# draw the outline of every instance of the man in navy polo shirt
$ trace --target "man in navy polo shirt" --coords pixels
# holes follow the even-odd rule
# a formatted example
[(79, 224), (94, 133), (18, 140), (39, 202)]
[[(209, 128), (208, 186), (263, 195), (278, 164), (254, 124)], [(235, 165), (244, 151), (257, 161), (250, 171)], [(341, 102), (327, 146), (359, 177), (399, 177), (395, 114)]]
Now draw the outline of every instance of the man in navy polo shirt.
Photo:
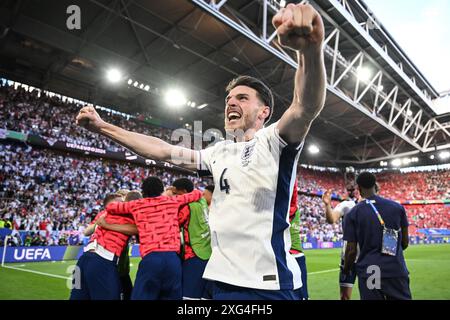
[(361, 300), (411, 300), (411, 295), (409, 285), (409, 273), (407, 269), (403, 254), (408, 245), (408, 223), (405, 209), (398, 203), (381, 197), (376, 194), (376, 178), (372, 173), (364, 172), (357, 177), (358, 187), (361, 195), (365, 200), (357, 204), (344, 218), (344, 238), (347, 242), (347, 246), (344, 259), (344, 273), (348, 273), (355, 262), (357, 251), (357, 245), (359, 245), (360, 251), (356, 266)]

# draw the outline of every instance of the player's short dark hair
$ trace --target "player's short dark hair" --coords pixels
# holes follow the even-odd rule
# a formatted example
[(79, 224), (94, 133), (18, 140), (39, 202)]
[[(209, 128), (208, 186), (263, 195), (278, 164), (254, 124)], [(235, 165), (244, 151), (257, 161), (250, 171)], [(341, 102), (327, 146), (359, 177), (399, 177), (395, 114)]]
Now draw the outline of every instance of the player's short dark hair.
[(215, 186), (213, 185), (207, 185), (205, 188), (205, 190), (207, 190), (211, 192), (212, 194), (214, 192)]
[(126, 194), (125, 199), (124, 201), (127, 202), (140, 199), (144, 197), (142, 195), (140, 191), (132, 190), (134, 191), (130, 191)]
[(106, 207), (110, 202), (116, 198), (122, 198), (122, 196), (120, 194), (116, 193), (110, 193), (106, 195), (103, 201), (103, 206)]
[(375, 186), (376, 182), (376, 178), (375, 175), (369, 172), (361, 172), (363, 173), (359, 174), (356, 180), (356, 181), (358, 185), (359, 186), (366, 189), (370, 189)]
[(258, 79), (247, 75), (242, 75), (230, 81), (225, 90), (227, 94), (233, 89), (238, 86), (246, 86), (251, 88), (257, 91), (257, 96), (264, 104), (270, 108), (270, 112), (269, 116), (265, 120), (266, 124), (270, 119), (272, 117), (274, 105), (274, 99), (273, 94), (271, 90), (265, 83)]
[(142, 183), (142, 191), (143, 197), (147, 198), (148, 197), (156, 197), (161, 195), (164, 190), (164, 186), (161, 180), (157, 177), (147, 177)]
[(185, 190), (188, 192), (192, 192), (194, 188), (194, 185), (192, 181), (187, 178), (182, 178), (175, 180), (172, 185), (174, 187), (179, 190)]

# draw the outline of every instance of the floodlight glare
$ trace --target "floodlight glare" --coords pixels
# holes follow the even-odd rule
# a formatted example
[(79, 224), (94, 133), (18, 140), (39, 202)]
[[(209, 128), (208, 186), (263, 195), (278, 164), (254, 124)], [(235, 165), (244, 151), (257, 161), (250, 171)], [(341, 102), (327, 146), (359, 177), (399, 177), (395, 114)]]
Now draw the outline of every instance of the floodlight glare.
[(363, 67), (361, 66), (357, 68), (357, 76), (359, 80), (363, 82), (367, 82), (370, 78), (372, 74), (371, 70), (367, 67)]
[(168, 106), (175, 107), (184, 105), (188, 102), (183, 92), (177, 89), (170, 89), (165, 92), (164, 99)]
[(201, 110), (202, 109), (206, 107), (207, 106), (209, 105), (206, 103), (203, 104), (198, 106), (197, 109)]
[(391, 164), (396, 167), (400, 166), (402, 162), (401, 159), (396, 159), (392, 161)]
[(403, 164), (407, 164), (406, 165), (411, 163), (411, 159), (407, 158), (404, 158), (402, 161)]
[(308, 149), (308, 150), (311, 154), (315, 154), (319, 153), (320, 149), (315, 145), (311, 145)]
[(439, 154), (439, 158), (442, 160), (446, 160), (446, 159), (450, 158), (450, 152), (446, 151), (444, 151)]
[(113, 68), (109, 70), (108, 69), (106, 76), (109, 82), (110, 81), (112, 83), (116, 83), (120, 81), (122, 78), (122, 73), (117, 69)]

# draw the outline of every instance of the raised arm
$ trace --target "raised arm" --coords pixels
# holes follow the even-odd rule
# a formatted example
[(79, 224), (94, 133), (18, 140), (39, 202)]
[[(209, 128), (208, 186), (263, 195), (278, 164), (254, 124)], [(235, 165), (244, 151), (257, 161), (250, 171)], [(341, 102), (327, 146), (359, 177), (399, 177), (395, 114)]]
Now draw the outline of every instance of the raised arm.
[(98, 226), (108, 230), (119, 232), (126, 235), (131, 236), (136, 235), (138, 234), (138, 230), (135, 224), (115, 224), (107, 223), (105, 217), (103, 216), (98, 219), (97, 224)]
[(196, 162), (196, 152), (190, 149), (172, 145), (158, 138), (137, 133), (126, 130), (112, 124), (105, 122), (96, 111), (93, 106), (87, 106), (82, 108), (76, 118), (77, 124), (89, 130), (100, 134), (113, 140), (134, 152), (146, 158), (151, 159), (170, 162), (193, 170), (197, 169)]
[(331, 205), (331, 190), (327, 190), (322, 196), (322, 200), (324, 204), (325, 212), (326, 219), (327, 223), (332, 224), (338, 222), (341, 216), (340, 212), (338, 210), (334, 210)]
[(113, 202), (108, 204), (105, 208), (106, 209), (108, 213), (113, 214), (120, 215), (131, 214), (131, 209), (133, 201), (129, 202)]
[(296, 4), (288, 4), (286, 8), (282, 8), (273, 18), (273, 25), (277, 29), (278, 39), (280, 45), (296, 51), (298, 60), (298, 68), (295, 75), (295, 84), (292, 103), (282, 116), (278, 124), (279, 135), (288, 143), (293, 144), (302, 142), (307, 134), (313, 121), (319, 114), (324, 106), (326, 90), (326, 78), (323, 49), (324, 35), (324, 27), (322, 19), (317, 11), (310, 5)]
[(173, 197), (176, 201), (180, 203), (180, 205), (184, 205), (193, 202), (198, 201), (202, 196), (203, 195), (201, 191), (197, 190), (193, 190), (192, 192), (177, 196)]

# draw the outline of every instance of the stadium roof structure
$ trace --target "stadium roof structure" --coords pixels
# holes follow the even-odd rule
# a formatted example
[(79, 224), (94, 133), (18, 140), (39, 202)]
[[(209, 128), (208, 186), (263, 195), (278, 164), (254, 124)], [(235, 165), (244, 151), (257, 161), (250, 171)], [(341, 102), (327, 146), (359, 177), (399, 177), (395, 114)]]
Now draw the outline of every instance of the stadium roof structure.
[[(138, 113), (151, 116), (180, 127), (195, 120), (203, 120), (203, 129), (223, 127), (224, 89), (229, 80), (238, 75), (247, 74), (259, 77), (273, 88), (277, 100), (273, 120), (278, 119), (291, 100), (296, 62), (294, 54), (278, 46), (271, 19), (280, 6), (279, 1), (271, 0), (166, 0), (162, 1), (134, 0), (86, 0), (32, 1), (10, 0), (0, 4), (0, 76), (127, 113)], [(306, 145), (314, 143), (320, 146), (320, 155), (315, 157), (303, 151), (302, 163), (341, 166), (345, 165), (370, 166), (389, 159), (420, 154), (450, 148), (450, 118), (448, 114), (437, 116), (431, 107), (440, 96), (374, 15), (362, 0), (317, 0), (309, 2), (322, 14), (326, 29), (325, 54), (328, 80), (326, 106), (312, 127)], [(182, 87), (195, 106), (168, 111), (162, 99), (164, 90), (170, 87)], [(125, 76), (123, 82), (115, 85), (105, 82), (105, 73), (111, 66), (122, 70)], [(68, 30), (67, 21), (73, 13), (67, 7), (77, 5), (80, 10), (80, 29)], [(365, 78), (359, 73), (365, 69)]]

